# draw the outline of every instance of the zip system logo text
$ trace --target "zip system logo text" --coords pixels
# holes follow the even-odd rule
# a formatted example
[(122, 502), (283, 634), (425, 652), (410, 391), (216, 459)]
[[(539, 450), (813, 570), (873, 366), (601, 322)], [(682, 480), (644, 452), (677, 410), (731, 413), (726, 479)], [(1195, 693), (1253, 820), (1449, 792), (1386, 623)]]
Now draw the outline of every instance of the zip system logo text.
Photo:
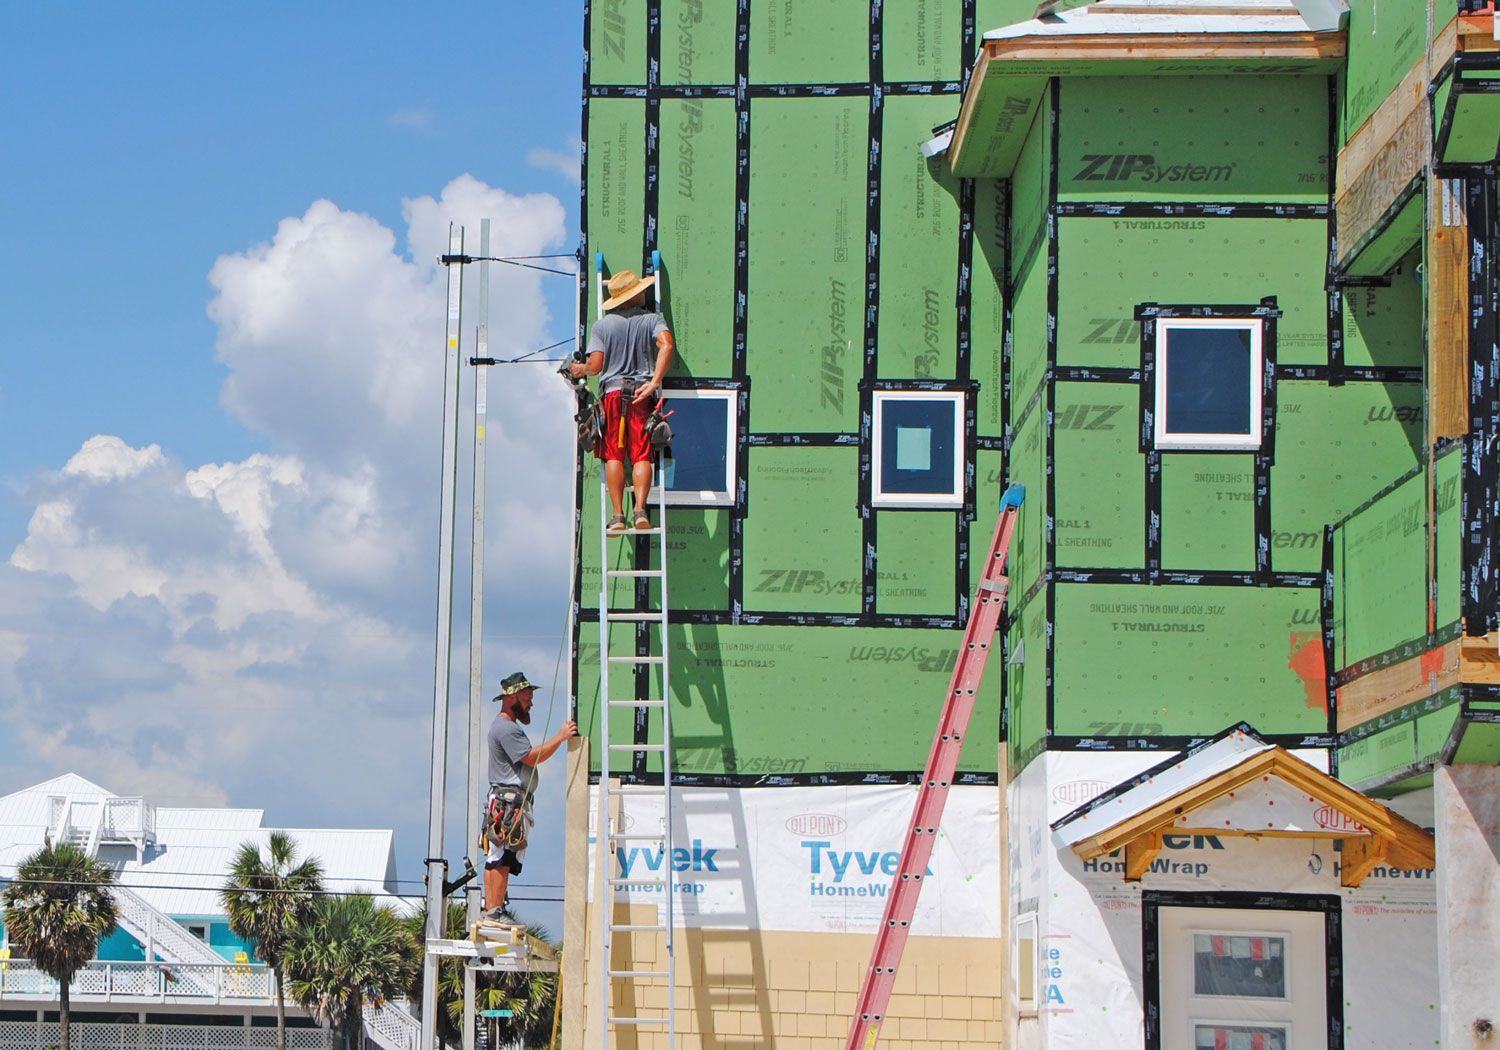
[(1227, 182), (1233, 178), (1235, 164), (1174, 163), (1162, 164), (1151, 154), (1084, 154), (1081, 159), (1082, 166), (1073, 177), (1075, 181), (1109, 181), (1113, 182), (1136, 181), (1153, 184), (1188, 182), (1193, 183), (1210, 183)]

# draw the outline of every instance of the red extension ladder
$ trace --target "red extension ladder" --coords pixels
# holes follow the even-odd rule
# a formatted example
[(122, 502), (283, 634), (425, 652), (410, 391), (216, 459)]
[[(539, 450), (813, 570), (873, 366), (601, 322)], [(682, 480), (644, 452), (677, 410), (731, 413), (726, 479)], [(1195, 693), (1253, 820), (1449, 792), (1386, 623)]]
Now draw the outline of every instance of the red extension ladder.
[(846, 1050), (873, 1050), (888, 1005), (941, 820), (993, 639), (998, 628), (1010, 580), (1005, 574), (1007, 558), (1024, 494), (1023, 486), (1011, 484), (1001, 499), (999, 520), (969, 619), (902, 849), (897, 875), (886, 899), (885, 910), (846, 1045)]

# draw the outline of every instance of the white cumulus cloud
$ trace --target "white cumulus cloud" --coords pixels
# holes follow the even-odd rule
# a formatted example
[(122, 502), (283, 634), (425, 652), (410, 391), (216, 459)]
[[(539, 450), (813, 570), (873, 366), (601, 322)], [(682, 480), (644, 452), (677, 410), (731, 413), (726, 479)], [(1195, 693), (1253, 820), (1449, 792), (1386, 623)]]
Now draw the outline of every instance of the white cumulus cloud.
[[(37, 475), (27, 492), (34, 508), (26, 537), (0, 566), (0, 716), (14, 736), (21, 767), (5, 772), (0, 792), (71, 768), (120, 792), (149, 792), (161, 800), (265, 806), (282, 820), (396, 827), (405, 851), (421, 856), (431, 691), (447, 271), (439, 263), (452, 221), (467, 227), (469, 254), (477, 254), (479, 219), (492, 219), (491, 255), (527, 255), (559, 250), (566, 237), (564, 208), (550, 195), (515, 195), (463, 174), (434, 195), (403, 200), (403, 232), (324, 199), (281, 221), (266, 241), (223, 254), (211, 269), (214, 357), (228, 371), (219, 397), (224, 410), (263, 436), (263, 450), (236, 462), (189, 464), (154, 443), (137, 448), (111, 434), (93, 436), (61, 467)], [(492, 368), (488, 438), (489, 687), (514, 666), (548, 679), (563, 621), (569, 575), (571, 398), (546, 365)], [(568, 331), (548, 316), (540, 281), (564, 279), (495, 265), (490, 287), (492, 353), (526, 352)], [(464, 338), (471, 353), (478, 267), (466, 267)], [(474, 376), (466, 364), (462, 381), (466, 415)], [(458, 559), (459, 609), (467, 571)]]

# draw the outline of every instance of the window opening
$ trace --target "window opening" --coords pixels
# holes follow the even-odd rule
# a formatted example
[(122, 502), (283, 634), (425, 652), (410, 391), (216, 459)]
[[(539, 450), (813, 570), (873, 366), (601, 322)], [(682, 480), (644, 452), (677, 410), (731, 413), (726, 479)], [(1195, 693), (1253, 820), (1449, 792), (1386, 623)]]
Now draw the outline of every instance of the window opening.
[(1033, 1013), (1037, 1010), (1038, 988), (1038, 969), (1037, 916), (1033, 914), (1017, 920), (1017, 930), (1015, 976), (1018, 1006), (1022, 1012)]
[(964, 407), (963, 392), (876, 391), (873, 396), (872, 479), (872, 503), (875, 507), (898, 508), (942, 508), (963, 506), (962, 430)]
[(663, 464), (667, 503), (672, 505), (731, 506), (735, 503), (738, 390), (663, 389), (664, 410), (672, 413), (669, 419), (674, 435), (670, 455)]
[(1263, 333), (1260, 319), (1228, 318), (1161, 318), (1156, 322), (1155, 447), (1162, 450), (1256, 450), (1262, 445), (1262, 385)]

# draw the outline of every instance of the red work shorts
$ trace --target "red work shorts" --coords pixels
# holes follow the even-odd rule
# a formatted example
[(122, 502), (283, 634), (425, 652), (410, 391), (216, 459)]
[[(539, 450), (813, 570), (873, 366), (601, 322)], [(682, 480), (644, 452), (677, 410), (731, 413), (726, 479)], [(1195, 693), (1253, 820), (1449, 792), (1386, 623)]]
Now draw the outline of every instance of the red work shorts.
[[(652, 462), (653, 451), (645, 426), (647, 419), (660, 400), (653, 397), (639, 404), (625, 404), (621, 390), (605, 394), (602, 403), (604, 419), (601, 440), (596, 450), (596, 457), (604, 461)], [(624, 418), (623, 441), (622, 436), (622, 409)]]

